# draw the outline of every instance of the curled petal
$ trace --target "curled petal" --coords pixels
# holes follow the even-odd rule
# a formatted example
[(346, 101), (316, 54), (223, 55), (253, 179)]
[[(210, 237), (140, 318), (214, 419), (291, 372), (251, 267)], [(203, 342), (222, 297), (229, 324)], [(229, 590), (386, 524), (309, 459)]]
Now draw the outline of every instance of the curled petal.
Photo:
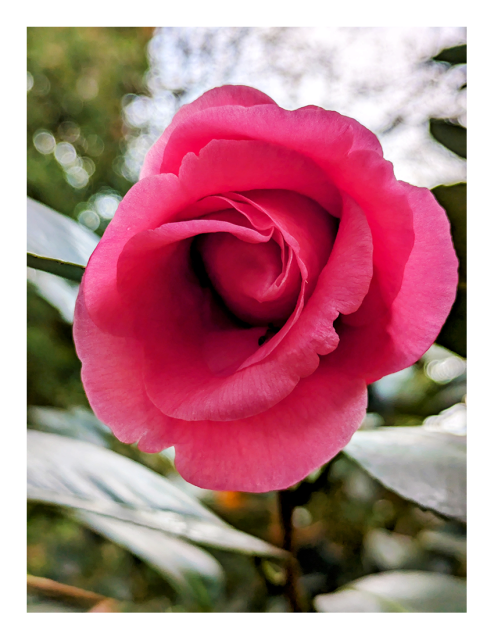
[(458, 278), (458, 262), (453, 248), (449, 222), (443, 210), (428, 190), (401, 183), (406, 190), (414, 215), (414, 246), (406, 265), (401, 288), (385, 317), (381, 317), (364, 326), (354, 327), (342, 323), (338, 329), (340, 337), (340, 346), (330, 357), (334, 365), (351, 374), (365, 375), (367, 384), (413, 364), (431, 345), (437, 336), (454, 302)]

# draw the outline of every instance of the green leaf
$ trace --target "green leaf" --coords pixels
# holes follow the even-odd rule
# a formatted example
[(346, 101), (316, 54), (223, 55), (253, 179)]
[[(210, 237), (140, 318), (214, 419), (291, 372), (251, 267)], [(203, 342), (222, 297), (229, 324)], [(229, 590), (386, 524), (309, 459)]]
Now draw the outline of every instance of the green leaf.
[(99, 237), (95, 234), (73, 220), (28, 197), (27, 200), (27, 252), (40, 256), (74, 264), (85, 267), (91, 254), (99, 241)]
[(177, 488), (165, 478), (138, 463), (111, 451), (92, 444), (53, 434), (28, 430), (28, 499), (108, 516), (164, 532), (199, 544), (257, 556), (286, 557), (284, 551), (259, 539), (239, 531), (228, 525), (193, 498)]
[(33, 425), (43, 431), (57, 434), (85, 441), (108, 448), (111, 435), (111, 430), (105, 425), (89, 410), (83, 407), (74, 407), (68, 410), (58, 408), (30, 406), (27, 413), (28, 420), (28, 424)]
[(445, 49), (440, 52), (432, 58), (432, 60), (442, 62), (446, 62), (452, 65), (463, 64), (467, 64), (467, 45), (463, 44)]
[(78, 283), (81, 282), (84, 271), (84, 266), (62, 261), (57, 259), (47, 258), (27, 252), (27, 266), (31, 268), (39, 270), (71, 280)]
[(458, 287), (456, 298), (449, 316), (439, 335), (436, 340), (437, 343), (455, 352), (463, 357), (467, 356), (466, 334), (467, 328), (466, 324), (467, 308), (467, 291), (466, 284), (460, 283)]
[(372, 476), (389, 489), (425, 508), (431, 509), (443, 515), (463, 521), (466, 521), (466, 437), (421, 427), (385, 427), (370, 431), (357, 431), (343, 451)]
[(91, 254), (99, 241), (99, 237), (81, 225), (34, 200), (27, 198), (27, 263), (29, 267), (67, 278), (80, 283), (86, 265)]
[(409, 536), (400, 534), (393, 531), (389, 531), (383, 528), (372, 528), (364, 534), (362, 556), (366, 566), (371, 568), (375, 567), (380, 570), (416, 570), (426, 568), (427, 555), (416, 540)]
[(460, 282), (466, 283), (467, 235), (466, 205), (467, 194), (466, 183), (459, 183), (451, 185), (440, 185), (433, 188), (432, 192), (439, 203), (446, 211), (449, 220), (451, 224), (451, 231), (455, 248), (460, 264), (459, 270)]
[(462, 158), (466, 158), (466, 128), (460, 125), (449, 122), (445, 120), (435, 119), (430, 119), (429, 124), (430, 133), (438, 142)]
[(466, 283), (467, 273), (467, 235), (466, 212), (466, 183), (458, 183), (458, 184), (438, 186), (431, 190), (441, 206), (445, 209), (451, 224), (451, 231), (455, 248), (459, 261), (459, 285), (456, 299), (451, 312), (436, 341), (440, 344), (466, 358), (466, 323), (467, 287)]
[(203, 610), (211, 610), (216, 600), (223, 594), (225, 579), (224, 572), (218, 561), (205, 551), (193, 545), (159, 531), (104, 515), (78, 510), (70, 514), (74, 519), (120, 546), (125, 548), (151, 566), (171, 584), (185, 603), (198, 606)]
[(76, 284), (58, 276), (46, 272), (28, 268), (28, 280), (33, 284), (40, 295), (59, 311), (63, 319), (70, 324), (73, 323), (75, 306), (77, 296), (79, 288)]
[(442, 574), (422, 571), (392, 571), (367, 576), (350, 583), (333, 593), (317, 595), (314, 602), (317, 612), (417, 612), (421, 613), (466, 612), (466, 581), (460, 578)]

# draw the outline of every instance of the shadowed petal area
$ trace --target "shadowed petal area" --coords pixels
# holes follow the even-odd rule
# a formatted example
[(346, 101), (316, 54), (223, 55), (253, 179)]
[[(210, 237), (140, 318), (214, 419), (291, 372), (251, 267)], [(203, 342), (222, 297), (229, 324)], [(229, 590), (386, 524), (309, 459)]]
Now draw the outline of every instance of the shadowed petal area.
[(191, 103), (183, 106), (178, 111), (165, 131), (150, 150), (145, 159), (139, 179), (160, 173), (163, 153), (171, 134), (178, 124), (185, 121), (194, 113), (215, 107), (219, 107), (227, 105), (240, 105), (247, 107), (259, 104), (276, 104), (271, 98), (259, 90), (246, 86), (239, 85), (235, 86), (226, 85), (208, 91)]
[[(202, 286), (194, 271), (190, 251), (191, 238), (202, 232), (229, 232), (248, 241), (267, 242), (271, 236), (261, 234), (257, 231), (222, 221), (200, 219), (165, 225), (157, 230), (144, 232), (134, 237), (125, 248), (119, 261), (119, 293), (134, 310), (134, 330), (144, 349), (144, 375), (147, 391), (153, 402), (168, 416), (190, 420), (231, 420), (263, 411), (290, 393), (300, 378), (295, 371), (278, 372), (275, 362), (264, 361), (261, 366), (230, 375), (216, 375), (212, 372), (218, 365), (218, 359), (228, 359), (229, 369), (235, 370), (245, 357), (258, 349), (258, 341), (265, 329), (260, 327), (244, 328), (220, 305), (209, 288)], [(215, 363), (208, 363), (207, 356), (214, 353), (208, 345), (213, 338), (216, 346)], [(220, 343), (223, 331), (228, 337), (223, 348)], [(236, 340), (231, 338), (236, 330)]]
[(173, 429), (176, 421), (167, 417), (152, 404), (145, 390), (142, 375), (142, 350), (137, 341), (131, 338), (119, 338), (101, 332), (92, 321), (87, 312), (85, 305), (85, 279), (83, 279), (75, 308), (74, 339), (77, 353), (82, 362), (82, 379), (87, 396), (97, 417), (110, 427), (118, 439), (126, 443), (134, 443), (146, 433), (159, 434), (161, 448), (172, 446), (177, 437), (177, 431)]
[(415, 244), (406, 266), (401, 288), (387, 315), (365, 326), (353, 327), (343, 324), (339, 325), (340, 344), (337, 350), (329, 356), (332, 363), (343, 371), (365, 376), (368, 383), (409, 366), (418, 360), (433, 343), (446, 319), (454, 301), (458, 279), (458, 262), (453, 248), (449, 222), (446, 215), (429, 190), (401, 183), (406, 190), (414, 215)]
[[(227, 232), (248, 242), (268, 242), (272, 232), (266, 234), (220, 220), (201, 219), (165, 225), (159, 229), (140, 233), (127, 244), (119, 260), (119, 293), (135, 311), (135, 334), (143, 345), (145, 357), (145, 377), (147, 390), (154, 403), (167, 415), (191, 420), (210, 419), (220, 420), (233, 419), (260, 412), (291, 392), (300, 377), (296, 373), (288, 371), (274, 377), (275, 363), (263, 362), (262, 367), (253, 367), (232, 376), (220, 377), (212, 373), (218, 365), (218, 357), (224, 359), (225, 353), (221, 346), (221, 332), (226, 332), (229, 337), (225, 344), (229, 351), (230, 369), (235, 368), (258, 348), (259, 337), (264, 333), (264, 328), (242, 328), (218, 303), (210, 289), (201, 285), (191, 263), (190, 242), (179, 242), (203, 233)], [(214, 364), (207, 362), (207, 355), (214, 353), (208, 346), (211, 335), (214, 339), (217, 353)], [(235, 342), (231, 337), (235, 330), (238, 334)]]
[(247, 191), (253, 189), (289, 189), (311, 198), (329, 212), (338, 216), (341, 205), (340, 196), (324, 174), (314, 163), (291, 151), (258, 141), (219, 141), (211, 142), (201, 153), (199, 158), (191, 153), (186, 159), (179, 178), (172, 174), (151, 176), (136, 183), (127, 193), (91, 257), (86, 270), (86, 305), (91, 318), (101, 330), (120, 336), (128, 335), (130, 320), (127, 306), (118, 293), (116, 282), (116, 267), (119, 256), (126, 242), (140, 231), (157, 228), (165, 223), (197, 217), (196, 203), (205, 197), (235, 190)]
[[(295, 260), (291, 261), (289, 269), (284, 271), (280, 246), (273, 240), (263, 244), (249, 245), (232, 235), (225, 233), (203, 235), (198, 249), (202, 255), (205, 267), (215, 289), (235, 316), (252, 325), (266, 326), (270, 322), (283, 324), (295, 308), (300, 290), (300, 273)], [(285, 289), (274, 298), (273, 290), (280, 289), (278, 283), (281, 279)]]
[(302, 380), (290, 396), (262, 414), (243, 420), (222, 423), (204, 422), (189, 425), (175, 445), (176, 453), (175, 463), (180, 474), (192, 484), (216, 490), (230, 490), (250, 492), (261, 492), (287, 488), (336, 455), (347, 443), (364, 418), (367, 401), (366, 385), (363, 380), (342, 375), (322, 361), (317, 371), (309, 378)]

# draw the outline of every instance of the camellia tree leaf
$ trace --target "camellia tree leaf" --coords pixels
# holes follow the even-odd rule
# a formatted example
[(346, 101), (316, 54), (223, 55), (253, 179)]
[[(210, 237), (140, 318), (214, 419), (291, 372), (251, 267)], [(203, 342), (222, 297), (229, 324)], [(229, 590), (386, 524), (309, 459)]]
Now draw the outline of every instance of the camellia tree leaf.
[(437, 119), (430, 119), (429, 124), (430, 133), (438, 142), (462, 158), (466, 158), (466, 128), (460, 125), (449, 122), (445, 120)]
[(67, 217), (60, 214), (28, 197), (27, 202), (27, 247), (28, 255), (27, 262), (30, 267), (80, 282), (85, 267), (91, 254), (99, 241), (99, 237), (81, 225)]
[(422, 613), (449, 612), (466, 612), (466, 581), (460, 578), (437, 573), (421, 571), (390, 571), (364, 577), (348, 584), (334, 593), (317, 595), (314, 602), (317, 611), (330, 613), (345, 612), (418, 612)]
[(84, 407), (73, 407), (69, 410), (54, 407), (30, 406), (27, 413), (28, 424), (33, 426), (38, 430), (46, 432), (53, 433), (89, 442), (99, 446), (110, 448), (110, 442), (115, 439), (110, 429), (95, 416), (93, 412)]
[(75, 305), (79, 287), (76, 283), (44, 271), (33, 269), (28, 267), (28, 281), (33, 284), (39, 294), (54, 307), (58, 310), (61, 316), (67, 323), (72, 324), (74, 316)]
[(84, 525), (120, 546), (125, 548), (151, 566), (167, 580), (176, 590), (184, 604), (197, 607), (205, 611), (211, 610), (216, 600), (223, 594), (225, 581), (224, 571), (218, 561), (202, 549), (183, 540), (171, 536), (161, 531), (111, 517), (82, 510), (74, 510), (68, 514)]
[(459, 261), (459, 284), (456, 299), (450, 314), (437, 339), (437, 343), (457, 353), (466, 358), (466, 335), (467, 277), (467, 234), (466, 211), (466, 183), (459, 183), (451, 185), (441, 185), (434, 188), (432, 192), (441, 206), (445, 209), (451, 224), (451, 230), (455, 248)]
[(73, 220), (30, 198), (27, 198), (27, 249), (30, 253), (79, 265), (84, 268), (99, 241), (98, 236)]
[(193, 498), (177, 488), (165, 478), (138, 463), (116, 453), (89, 443), (54, 434), (28, 430), (28, 500), (46, 503), (111, 517), (159, 531), (203, 545), (259, 556), (282, 557), (286, 555), (284, 551), (259, 539), (239, 531), (228, 525)]
[(467, 62), (467, 44), (462, 44), (464, 45), (459, 45), (442, 50), (437, 55), (432, 58), (432, 60), (440, 62), (445, 62), (451, 64), (449, 65), (466, 64)]
[(357, 431), (343, 451), (373, 477), (391, 490), (425, 508), (431, 509), (442, 515), (464, 521), (466, 520), (466, 437), (421, 427), (384, 427), (369, 431)]
[(56, 259), (48, 258), (36, 255), (28, 252), (27, 255), (27, 266), (31, 268), (39, 270), (58, 276), (80, 283), (84, 272), (84, 267), (80, 265), (75, 264)]

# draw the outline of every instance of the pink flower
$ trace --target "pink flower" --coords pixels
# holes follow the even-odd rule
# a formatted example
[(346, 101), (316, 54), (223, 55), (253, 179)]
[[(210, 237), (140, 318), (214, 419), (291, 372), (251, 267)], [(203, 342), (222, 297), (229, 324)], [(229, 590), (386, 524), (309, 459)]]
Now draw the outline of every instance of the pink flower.
[(182, 108), (147, 155), (139, 182), (130, 189), (88, 263), (77, 302), (74, 331), (85, 390), (96, 415), (125, 443), (137, 442), (140, 449), (151, 453), (175, 445), (177, 470), (191, 483), (211, 489), (260, 492), (289, 487), (337, 454), (347, 443), (364, 418), (367, 400), (366, 385), (414, 363), (432, 345), (452, 306), (457, 286), (457, 263), (446, 215), (428, 190), (397, 181), (376, 137), (353, 119), (313, 106), (286, 112), (263, 93), (245, 86), (225, 86), (212, 90)]

